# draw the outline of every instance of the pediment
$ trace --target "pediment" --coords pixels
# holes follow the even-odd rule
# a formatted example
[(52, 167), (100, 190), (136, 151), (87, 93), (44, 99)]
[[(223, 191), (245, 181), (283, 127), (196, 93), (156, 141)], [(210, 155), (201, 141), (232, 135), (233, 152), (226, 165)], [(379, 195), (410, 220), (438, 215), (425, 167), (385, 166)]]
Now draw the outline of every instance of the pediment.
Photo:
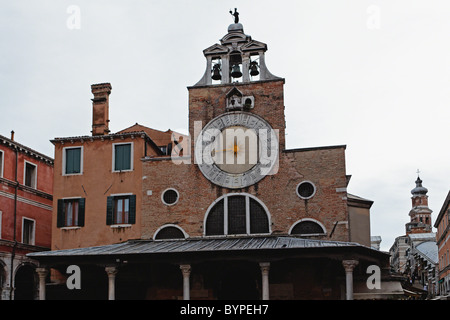
[(241, 49), (243, 52), (250, 51), (266, 51), (267, 49), (267, 44), (254, 40), (252, 40), (252, 41), (242, 46)]
[(211, 46), (204, 50), (203, 51), (204, 55), (224, 54), (228, 53), (228, 48), (222, 45), (218, 44), (215, 44)]
[(235, 87), (234, 87), (227, 93), (226, 97), (229, 98), (233, 96), (243, 97), (241, 96), (243, 96), (242, 92)]

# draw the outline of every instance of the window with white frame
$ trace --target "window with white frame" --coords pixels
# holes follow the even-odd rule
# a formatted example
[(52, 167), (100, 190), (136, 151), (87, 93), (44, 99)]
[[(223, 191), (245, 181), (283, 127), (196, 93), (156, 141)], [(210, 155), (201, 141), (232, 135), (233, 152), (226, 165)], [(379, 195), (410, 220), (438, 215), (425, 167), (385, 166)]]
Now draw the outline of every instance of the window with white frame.
[(263, 203), (256, 198), (248, 194), (228, 194), (216, 200), (209, 208), (205, 220), (205, 236), (220, 235), (257, 234), (266, 234), (270, 233), (270, 225), (268, 212)]
[(24, 164), (24, 185), (25, 185), (32, 188), (36, 188), (37, 176), (37, 165), (27, 161), (25, 161)]
[(3, 177), (4, 161), (4, 153), (1, 149), (0, 151), (0, 178)]
[(292, 226), (290, 232), (289, 230), (289, 234), (296, 235), (309, 236), (326, 235), (326, 231), (324, 226), (319, 222), (313, 219), (307, 218), (298, 221)]
[(154, 239), (156, 240), (177, 239), (185, 239), (186, 235), (182, 228), (179, 227), (174, 225), (165, 225), (157, 230), (155, 233)]
[(27, 218), (23, 218), (22, 221), (22, 243), (32, 245), (36, 244), (35, 243), (35, 221), (31, 219)]
[(128, 171), (133, 170), (133, 143), (114, 143), (113, 146), (113, 160), (112, 167), (114, 172)]
[(83, 148), (81, 147), (65, 147), (67, 148), (63, 148), (63, 175), (82, 174), (83, 168)]

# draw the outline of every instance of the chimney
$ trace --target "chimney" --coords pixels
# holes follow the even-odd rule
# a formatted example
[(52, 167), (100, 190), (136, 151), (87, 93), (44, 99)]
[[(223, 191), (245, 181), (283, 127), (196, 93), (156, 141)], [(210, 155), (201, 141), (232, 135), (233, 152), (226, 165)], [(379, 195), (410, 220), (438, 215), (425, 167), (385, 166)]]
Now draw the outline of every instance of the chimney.
[(109, 134), (109, 97), (112, 88), (110, 83), (102, 83), (100, 84), (95, 84), (91, 85), (91, 90), (94, 97), (92, 100), (93, 102), (93, 111), (92, 132), (91, 130), (93, 136)]
[(11, 132), (11, 139), (9, 139), (14, 141), (14, 133), (15, 133), (13, 129)]

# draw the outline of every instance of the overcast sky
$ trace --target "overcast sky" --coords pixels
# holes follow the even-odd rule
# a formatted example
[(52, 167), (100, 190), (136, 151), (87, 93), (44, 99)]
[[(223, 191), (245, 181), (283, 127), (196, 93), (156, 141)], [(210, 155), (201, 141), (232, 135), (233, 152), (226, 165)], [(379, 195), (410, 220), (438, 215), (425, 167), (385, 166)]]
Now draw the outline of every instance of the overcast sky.
[(0, 0), (0, 134), (9, 137), (11, 129), (15, 131), (15, 140), (36, 150), (53, 157), (53, 146), (48, 140), (58, 137), (90, 135), (92, 115), (90, 84), (108, 82), (113, 85), (110, 100), (110, 128), (113, 133), (137, 123), (157, 129), (188, 132), (188, 86), (194, 85), (204, 74), (206, 63), (202, 50), (218, 42), (227, 32), (227, 27), (234, 21), (228, 11), (237, 6), (245, 32), (255, 40), (267, 43), (266, 63), (271, 73), (286, 80), (284, 91), (287, 128), (287, 148), (297, 148), (346, 144), (347, 173), (353, 175), (347, 191), (375, 202), (371, 210), (371, 233), (382, 237), (382, 249), (388, 251), (396, 237), (404, 234), (411, 203), (411, 192), (419, 169), (423, 184), (429, 191), (429, 205), (433, 211), (433, 223), (450, 188), (450, 158), (449, 135), (450, 111), (450, 0), (297, 0), (293, 1), (157, 0), (109, 1), (20, 0), (12, 1)]

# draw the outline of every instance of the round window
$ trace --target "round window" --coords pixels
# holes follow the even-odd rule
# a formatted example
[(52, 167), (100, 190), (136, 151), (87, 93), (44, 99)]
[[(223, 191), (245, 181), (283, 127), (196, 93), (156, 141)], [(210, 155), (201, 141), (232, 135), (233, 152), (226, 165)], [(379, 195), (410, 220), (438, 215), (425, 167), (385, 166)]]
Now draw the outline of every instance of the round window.
[(173, 205), (176, 203), (177, 203), (179, 196), (178, 192), (174, 189), (166, 189), (162, 194), (162, 200), (164, 204), (169, 205)]
[(316, 191), (316, 189), (313, 183), (309, 181), (304, 181), (299, 184), (298, 185), (296, 191), (298, 196), (303, 199), (309, 199), (313, 197)]

